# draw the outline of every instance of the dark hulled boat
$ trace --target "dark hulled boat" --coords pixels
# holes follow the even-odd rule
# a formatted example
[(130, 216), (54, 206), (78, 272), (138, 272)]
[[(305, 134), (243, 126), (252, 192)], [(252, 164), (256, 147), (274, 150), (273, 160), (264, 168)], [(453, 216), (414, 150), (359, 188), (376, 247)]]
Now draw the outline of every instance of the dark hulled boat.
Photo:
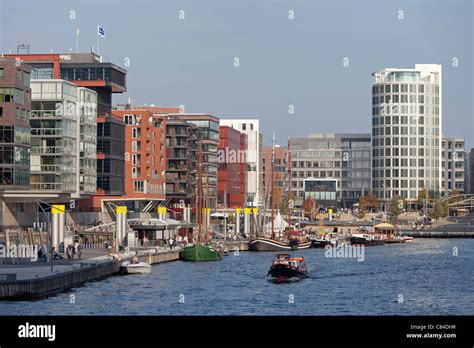
[(385, 235), (380, 235), (373, 233), (355, 233), (349, 238), (351, 245), (358, 245), (371, 246), (382, 245), (385, 243), (386, 239)]
[(311, 247), (314, 248), (320, 248), (318, 249), (325, 248), (329, 245), (329, 246), (333, 246), (337, 244), (337, 240), (330, 235), (325, 233), (324, 234), (312, 235), (310, 237)]
[(302, 249), (306, 249), (310, 247), (311, 243), (309, 242), (301, 243), (297, 240), (283, 241), (279, 241), (268, 238), (259, 237), (252, 239), (249, 243), (249, 251), (285, 251)]
[(305, 278), (307, 278), (309, 273), (305, 263), (304, 257), (293, 258), (288, 254), (278, 254), (272, 262), (270, 269), (267, 274), (268, 280), (280, 283), (298, 280)]

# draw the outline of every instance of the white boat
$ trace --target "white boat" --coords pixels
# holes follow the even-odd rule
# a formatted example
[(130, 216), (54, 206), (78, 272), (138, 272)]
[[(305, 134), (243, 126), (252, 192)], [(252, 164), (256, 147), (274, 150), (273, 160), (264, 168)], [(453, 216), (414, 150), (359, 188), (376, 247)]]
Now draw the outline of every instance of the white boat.
[(411, 242), (413, 241), (413, 237), (409, 236), (403, 236), (402, 239), (406, 242)]
[(121, 264), (120, 269), (121, 273), (126, 274), (144, 274), (151, 273), (152, 269), (150, 264), (143, 262), (132, 263), (131, 261), (125, 261)]

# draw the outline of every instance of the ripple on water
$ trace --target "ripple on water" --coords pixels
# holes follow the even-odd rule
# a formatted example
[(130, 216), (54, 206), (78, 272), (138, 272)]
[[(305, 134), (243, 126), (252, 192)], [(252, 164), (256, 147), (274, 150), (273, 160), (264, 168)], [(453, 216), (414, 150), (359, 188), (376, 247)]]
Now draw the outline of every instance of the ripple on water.
[[(154, 265), (152, 274), (111, 277), (98, 282), (91, 282), (65, 293), (34, 301), (4, 302), (0, 305), (0, 315), (49, 315), (71, 313), (79, 315), (294, 315), (438, 315), (455, 314), (474, 315), (471, 289), (474, 279), (473, 269), (474, 259), (474, 239), (425, 239), (406, 244), (366, 248), (363, 263), (354, 259), (326, 258), (324, 251), (311, 249), (292, 253), (304, 256), (311, 273), (310, 278), (292, 284), (273, 284), (265, 280), (274, 253), (261, 253), (243, 252), (236, 256), (232, 254), (218, 262), (190, 263), (180, 261)], [(76, 304), (69, 303), (71, 293), (75, 295)], [(453, 255), (453, 247), (459, 248), (458, 256)], [(403, 295), (403, 302), (399, 304), (399, 295)], [(185, 303), (178, 303), (183, 294)], [(289, 301), (291, 295), (294, 302)]]

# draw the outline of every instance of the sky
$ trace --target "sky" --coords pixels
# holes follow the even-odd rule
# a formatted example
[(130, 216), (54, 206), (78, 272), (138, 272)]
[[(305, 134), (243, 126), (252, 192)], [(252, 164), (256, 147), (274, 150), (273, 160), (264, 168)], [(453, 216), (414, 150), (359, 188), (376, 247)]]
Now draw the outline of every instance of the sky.
[(474, 41), (474, 0), (454, 0), (368, 1), (362, 0), (300, 1), (238, 0), (141, 1), (97, 0), (92, 1), (0, 0), (0, 53), (16, 52), (17, 44), (30, 44), (30, 53), (65, 53), (76, 49), (76, 29), (80, 28), (79, 50), (86, 53), (96, 44), (98, 23), (105, 29), (106, 37), (100, 39), (99, 52), (105, 61), (114, 63), (127, 69), (127, 93), (114, 95), (114, 103), (124, 103), (131, 97), (135, 105), (147, 103), (162, 106), (184, 106), (187, 112), (209, 113), (221, 118), (259, 118), (265, 144), (270, 144), (274, 131), (277, 143), (284, 146), (289, 137), (305, 137), (312, 133), (370, 133), (372, 72), (388, 67), (413, 68), (415, 64), (443, 64), (443, 132), (445, 136), (466, 138), (467, 148), (474, 147)]

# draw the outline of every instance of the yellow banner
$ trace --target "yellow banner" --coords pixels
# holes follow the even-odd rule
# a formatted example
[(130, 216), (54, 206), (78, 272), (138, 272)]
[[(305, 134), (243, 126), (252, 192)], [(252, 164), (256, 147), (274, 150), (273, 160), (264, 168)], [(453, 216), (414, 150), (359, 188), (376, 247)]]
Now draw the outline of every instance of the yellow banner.
[(253, 208), (252, 211), (255, 216), (258, 212), (258, 208)]
[(251, 210), (250, 208), (244, 208), (244, 214), (249, 214)]
[(235, 208), (235, 212), (238, 214), (240, 214), (241, 210), (240, 208)]

